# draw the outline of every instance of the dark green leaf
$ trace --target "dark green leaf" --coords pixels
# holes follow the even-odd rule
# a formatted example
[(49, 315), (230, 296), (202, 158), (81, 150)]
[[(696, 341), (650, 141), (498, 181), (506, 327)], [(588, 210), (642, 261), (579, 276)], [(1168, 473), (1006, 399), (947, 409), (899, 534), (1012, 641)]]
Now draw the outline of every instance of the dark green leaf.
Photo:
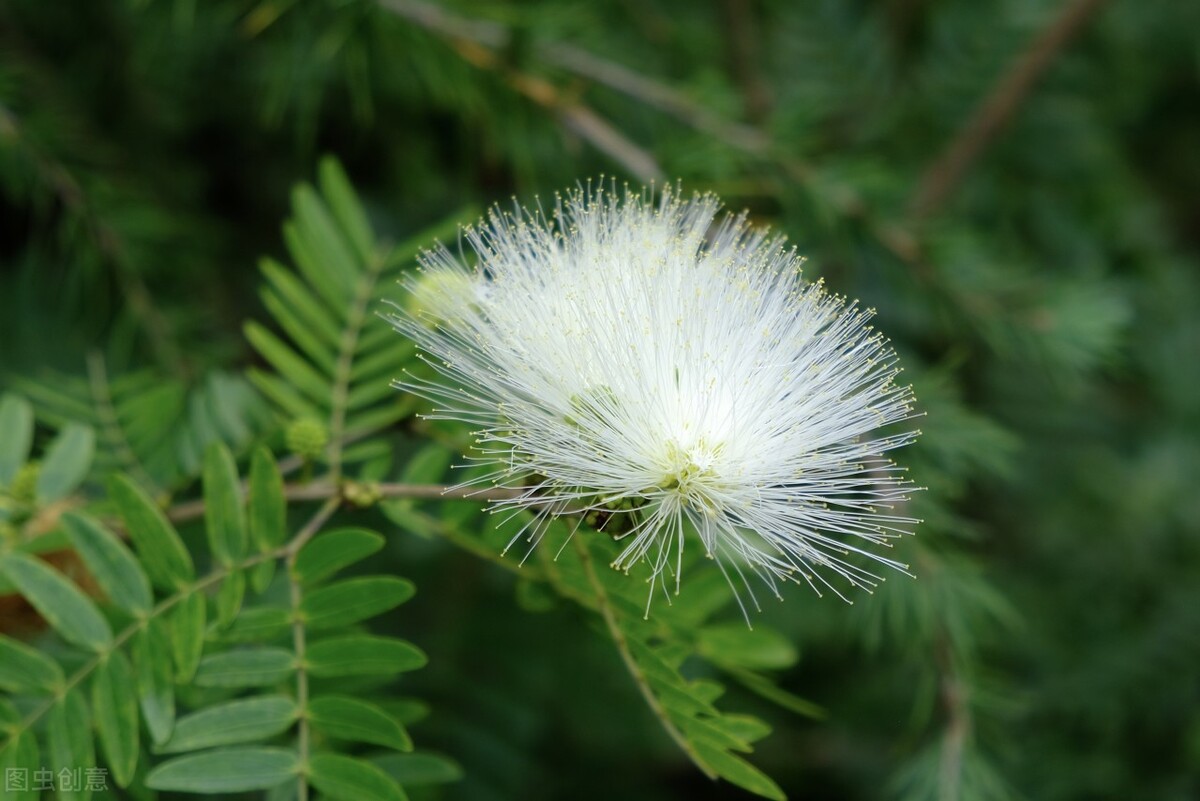
[(219, 442), (213, 444), (206, 450), (203, 474), (206, 531), (210, 548), (215, 559), (222, 565), (230, 566), (245, 556), (247, 541), (236, 466), (232, 455), (225, 445)]
[(338, 754), (318, 754), (311, 759), (309, 774), (310, 783), (324, 795), (337, 801), (406, 801), (407, 797), (401, 787), (386, 773), (371, 763)]
[(272, 737), (288, 729), (296, 719), (297, 711), (295, 701), (287, 696), (262, 696), (232, 701), (212, 706), (179, 718), (170, 739), (158, 749), (161, 753), (174, 753), (218, 746), (253, 742)]
[[(72, 772), (95, 765), (95, 752), (89, 710), (79, 688), (68, 693), (54, 705), (48, 714), (46, 740), (50, 756), (50, 766), (57, 772), (65, 769)], [(86, 788), (86, 782), (72, 783), (55, 783), (60, 801), (85, 801), (92, 795)]]
[(347, 696), (325, 696), (310, 700), (307, 717), (314, 728), (331, 737), (358, 742), (370, 743), (405, 751), (412, 750), (412, 742), (402, 725), (381, 709), (373, 704)]
[(37, 650), (30, 647), (19, 641), (0, 634), (0, 690), (16, 693), (41, 693), (53, 691), (64, 684), (64, 676), (57, 663)]
[(110, 495), (117, 505), (126, 524), (126, 528), (141, 559), (141, 563), (154, 585), (166, 591), (175, 591), (190, 584), (195, 575), (192, 559), (175, 530), (162, 512), (128, 476), (118, 475), (109, 482)]
[(384, 754), (371, 760), (403, 786), (418, 786), (449, 783), (461, 780), (463, 773), (461, 767), (450, 759), (436, 754), (425, 752), (407, 754)]
[(175, 679), (180, 683), (187, 683), (193, 680), (203, 649), (207, 614), (205, 597), (200, 592), (194, 592), (182, 598), (170, 615), (169, 632), (172, 652), (176, 667)]
[(34, 417), (32, 407), (24, 398), (6, 393), (0, 400), (0, 486), (7, 486), (24, 463), (28, 460), (34, 432)]
[(74, 513), (65, 513), (62, 518), (66, 530), (73, 546), (83, 560), (90, 574), (98, 583), (112, 603), (134, 616), (148, 614), (153, 604), (153, 597), (148, 579), (134, 556), (123, 543), (112, 534), (90, 518)]
[(146, 786), (151, 789), (195, 793), (234, 793), (268, 789), (282, 783), (300, 772), (300, 764), (295, 753), (288, 749), (260, 747), (243, 747), (234, 749), (223, 749), (171, 759), (155, 767), (146, 775)]
[(314, 538), (301, 549), (295, 561), (294, 572), (299, 581), (306, 584), (316, 583), (332, 575), (343, 568), (379, 551), (385, 543), (385, 538), (375, 532), (358, 528), (347, 528), (328, 531)]
[(345, 626), (367, 619), (400, 605), (412, 597), (414, 588), (411, 582), (390, 576), (378, 576), (344, 580), (316, 590), (305, 596), (301, 605), (301, 612), (309, 628), (315, 630)]
[(140, 707), (152, 740), (157, 743), (165, 740), (171, 735), (175, 720), (174, 673), (170, 639), (163, 629), (162, 619), (155, 619), (135, 635), (131, 649)]
[(291, 651), (273, 647), (265, 647), (257, 649), (238, 650), (204, 657), (201, 661), (194, 680), (197, 685), (209, 687), (227, 687), (231, 688), (276, 685), (287, 679), (295, 669), (295, 657)]
[(66, 426), (49, 445), (38, 474), (36, 491), (39, 502), (46, 503), (65, 497), (81, 483), (90, 468), (94, 452), (94, 433), (91, 428), (73, 423)]
[(116, 784), (121, 787), (128, 786), (133, 777), (138, 758), (138, 706), (131, 667), (120, 650), (111, 652), (101, 663), (92, 678), (92, 704), (97, 732), (104, 756)]
[(317, 642), (311, 645), (306, 656), (306, 663), (314, 676), (329, 677), (361, 675), (390, 675), (423, 667), (427, 662), (427, 656), (414, 645), (398, 639), (365, 635), (351, 635)]
[(42, 561), (20, 553), (10, 553), (0, 557), (0, 570), (20, 593), (66, 641), (98, 652), (111, 645), (113, 636), (110, 626), (89, 598), (62, 574)]

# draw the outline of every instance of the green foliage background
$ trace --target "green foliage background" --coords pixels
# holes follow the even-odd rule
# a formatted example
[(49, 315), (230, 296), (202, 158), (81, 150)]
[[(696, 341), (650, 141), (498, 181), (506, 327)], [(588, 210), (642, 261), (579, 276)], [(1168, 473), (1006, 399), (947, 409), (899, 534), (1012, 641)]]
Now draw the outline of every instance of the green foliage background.
[[(777, 786), (731, 755), (757, 739), (750, 760), (793, 799), (1189, 799), (1200, 797), (1200, 409), (1200, 6), (1188, 3), (883, 0), (879, 2), (455, 2), (437, 6), (403, 0), (96, 0), (2, 0), (0, 11), (0, 515), (5, 534), (0, 573), (42, 611), (49, 628), (9, 605), (0, 624), (0, 765), (46, 764), (93, 754), (130, 788), (93, 797), (148, 798), (147, 769), (210, 743), (231, 748), (286, 780), (309, 727), (313, 787), (329, 798), (399, 797), (459, 799), (741, 798), (691, 763), (771, 797)], [(849, 605), (796, 588), (743, 629), (736, 608), (698, 564), (677, 604), (641, 621), (642, 583), (607, 572), (603, 537), (554, 561), (552, 542), (519, 570), (479, 503), (374, 497), (375, 484), (450, 482), (465, 431), (416, 420), (416, 404), (386, 387), (412, 360), (412, 350), (375, 315), (418, 250), (509, 195), (528, 200), (596, 176), (680, 179), (788, 235), (835, 291), (864, 300), (898, 348), (924, 413), (922, 439), (900, 456), (924, 491), (911, 504), (925, 524), (900, 548), (914, 572)], [(321, 590), (296, 578), (299, 546), (350, 526), (377, 530), (332, 540), (329, 552), (366, 559), (326, 582), (372, 606), (311, 628), (309, 645), (387, 634), (398, 664), (428, 666), (400, 677), (313, 678), (312, 697), (339, 693), (369, 737), (299, 724), (289, 610)], [(1016, 92), (995, 138), (963, 126), (1065, 8), (1081, 9), (1077, 36), (1051, 46), (1041, 80)], [(240, 714), (263, 727), (240, 740), (196, 738), (171, 750), (167, 696), (181, 717), (216, 707), (223, 733)], [(311, 488), (349, 480), (331, 519), (307, 530), (321, 499), (293, 496), (284, 521), (275, 469)], [(982, 145), (934, 202), (922, 203), (940, 157), (964, 140)], [(295, 419), (318, 419), (333, 441), (307, 467), (284, 434)], [(674, 744), (633, 681), (638, 674), (694, 757)], [(250, 679), (211, 678), (250, 650), (261, 660)], [(38, 566), (62, 548), (78, 552), (67, 580)], [(137, 627), (149, 607), (167, 602), (161, 621)], [(250, 504), (238, 501), (237, 476), (251, 479)], [(622, 631), (632, 677), (610, 635)], [(153, 505), (170, 510), (176, 525), (160, 526)], [(269, 797), (296, 797), (294, 778)], [(14, 732), (48, 702), (26, 736)]]

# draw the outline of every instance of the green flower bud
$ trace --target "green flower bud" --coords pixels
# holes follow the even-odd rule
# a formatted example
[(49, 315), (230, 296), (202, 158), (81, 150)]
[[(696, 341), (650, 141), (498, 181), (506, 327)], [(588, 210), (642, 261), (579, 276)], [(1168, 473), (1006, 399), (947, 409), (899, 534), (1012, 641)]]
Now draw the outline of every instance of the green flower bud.
[(329, 439), (329, 433), (322, 422), (310, 418), (296, 419), (288, 426), (285, 436), (286, 444), (288, 449), (308, 462), (314, 461), (322, 456)]

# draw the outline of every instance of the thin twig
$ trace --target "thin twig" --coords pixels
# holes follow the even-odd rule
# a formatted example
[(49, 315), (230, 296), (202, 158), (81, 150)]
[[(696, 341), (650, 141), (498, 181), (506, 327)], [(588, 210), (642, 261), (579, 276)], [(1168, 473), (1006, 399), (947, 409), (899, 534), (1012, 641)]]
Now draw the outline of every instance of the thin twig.
[(639, 179), (646, 181), (662, 179), (663, 172), (653, 157), (644, 149), (629, 139), (581, 101), (567, 97), (548, 81), (518, 70), (507, 64), (496, 51), (473, 41), (450, 38), (450, 43), (463, 58), (474, 66), (501, 74), (516, 91), (554, 114), (563, 126), (618, 162)]
[[(482, 488), (428, 484), (385, 483), (370, 485), (369, 490), (378, 493), (380, 498), (397, 499), (401, 498), (492, 501), (513, 499), (523, 494), (523, 490), (494, 487)], [(327, 481), (290, 484), (284, 486), (284, 498), (289, 501), (306, 501), (344, 498), (348, 484), (337, 484)], [(166, 513), (169, 520), (178, 523), (196, 519), (204, 515), (205, 503), (203, 499), (196, 499), (172, 506)], [(246, 486), (244, 481), (239, 488), (241, 496), (245, 498)]]
[(651, 687), (640, 665), (633, 655), (624, 632), (620, 627), (608, 595), (595, 570), (593, 560), (585, 542), (579, 537), (572, 537), (595, 597), (595, 601), (608, 630), (627, 669), (649, 707), (667, 733), (697, 767), (710, 779), (718, 778), (713, 770), (701, 757), (683, 733), (677, 728)]
[[(660, 111), (691, 127), (751, 156), (769, 159), (780, 167), (786, 176), (815, 194), (820, 178), (815, 169), (791, 152), (775, 147), (768, 136), (758, 129), (719, 116), (670, 86), (577, 47), (559, 43), (546, 43), (533, 46), (533, 54), (547, 64), (614, 90)], [(382, 7), (455, 44), (457, 52), (469, 61), (482, 51), (491, 63), (476, 65), (493, 69), (498, 58), (495, 54), (511, 42), (512, 36), (506, 27), (497, 23), (459, 17), (420, 0), (379, 0)], [(884, 248), (911, 269), (916, 277), (927, 280), (932, 271), (923, 263), (917, 241), (911, 233), (892, 223), (876, 219), (862, 197), (850, 187), (842, 187), (836, 192), (828, 192), (824, 199), (844, 217), (860, 221)], [(604, 122), (604, 126), (620, 138), (617, 153), (609, 152), (614, 158), (640, 160), (639, 149)], [(526, 93), (536, 87), (535, 83), (525, 84)], [(541, 81), (555, 97), (558, 91)], [(601, 148), (598, 140), (592, 143)]]
[[(762, 153), (769, 147), (769, 140), (757, 129), (721, 118), (674, 88), (607, 59), (602, 58), (576, 46), (559, 43), (535, 44), (533, 52), (538, 60), (576, 76), (610, 88), (667, 114), (686, 124), (747, 152)], [(379, 0), (383, 7), (419, 26), (449, 39), (468, 41), (493, 50), (503, 50), (513, 41), (510, 31), (501, 24), (457, 16), (422, 0)]]
[(761, 51), (756, 14), (752, 0), (724, 0), (721, 4), (725, 23), (723, 31), (726, 45), (731, 76), (741, 89), (746, 118), (760, 123), (771, 109), (771, 94), (759, 68), (758, 59)]
[(928, 218), (937, 212), (958, 187), (975, 161), (1011, 119), (1036, 82), (1059, 54), (1101, 6), (1104, 0), (1073, 0), (1064, 5), (1062, 10), (1013, 61), (972, 115), (925, 173), (909, 204), (910, 213), (914, 219)]

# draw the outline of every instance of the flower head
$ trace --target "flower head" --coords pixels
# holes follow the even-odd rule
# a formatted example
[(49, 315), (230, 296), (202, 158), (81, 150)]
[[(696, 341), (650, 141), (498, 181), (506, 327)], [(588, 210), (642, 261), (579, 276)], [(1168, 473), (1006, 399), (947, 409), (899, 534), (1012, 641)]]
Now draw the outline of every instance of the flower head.
[(894, 513), (907, 485), (884, 454), (913, 440), (915, 432), (873, 436), (877, 428), (912, 417), (912, 391), (894, 382), (899, 369), (888, 343), (866, 324), (871, 314), (801, 277), (798, 255), (749, 226), (744, 216), (716, 220), (721, 205), (711, 194), (682, 199), (669, 188), (657, 195), (588, 186), (559, 199), (552, 213), (495, 210), (464, 237), (478, 259), (471, 267), (442, 247), (425, 255), (409, 286), (414, 302), (392, 318), (397, 327), (414, 339), (442, 378), (432, 381), (411, 377), (400, 385), (437, 403), (433, 416), (467, 421), (478, 427), (479, 458), (495, 465), (483, 481), (518, 491), (498, 508), (526, 508), (536, 513), (523, 534), (536, 545), (546, 519), (555, 514), (601, 512), (625, 544), (613, 566), (625, 569), (647, 559), (659, 586), (672, 574), (677, 589), (684, 548), (701, 547), (729, 576), (757, 572), (774, 592), (782, 578), (836, 589), (830, 577), (868, 588), (880, 580), (852, 552), (900, 569), (904, 567), (875, 551), (916, 523)]

